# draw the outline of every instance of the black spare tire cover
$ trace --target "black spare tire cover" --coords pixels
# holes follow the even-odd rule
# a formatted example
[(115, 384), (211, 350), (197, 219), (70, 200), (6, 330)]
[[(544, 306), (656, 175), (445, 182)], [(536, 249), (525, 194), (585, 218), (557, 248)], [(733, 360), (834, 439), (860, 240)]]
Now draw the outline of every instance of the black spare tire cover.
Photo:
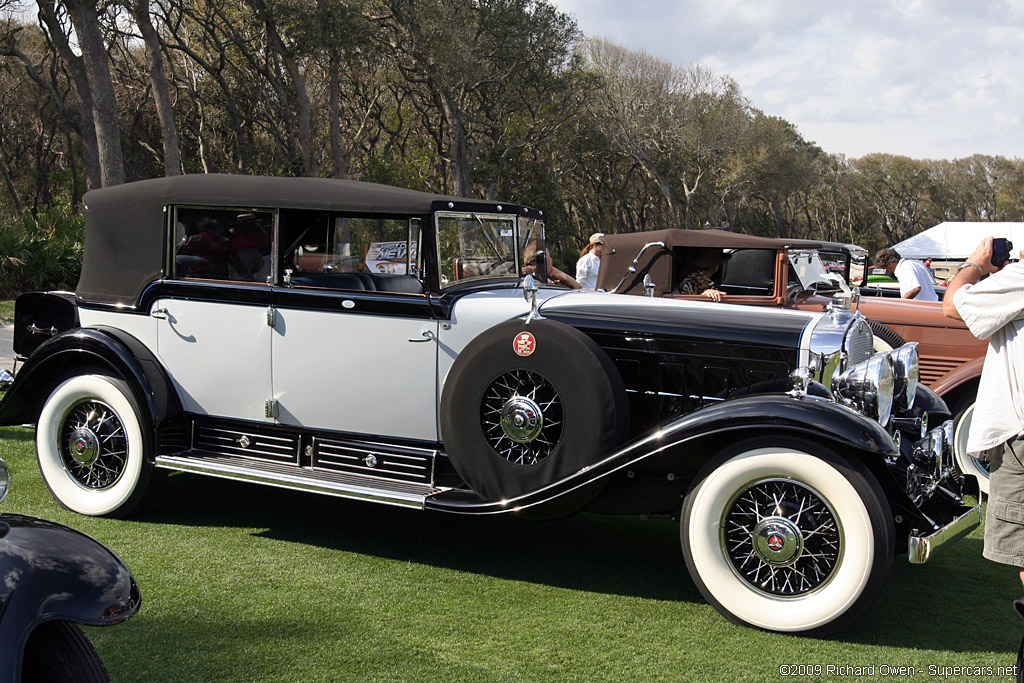
[(441, 430), (445, 449), (454, 468), (467, 483), (485, 499), (498, 500), (512, 498), (550, 484), (602, 459), (610, 450), (624, 441), (629, 431), (629, 408), (622, 380), (611, 359), (593, 340), (572, 326), (549, 320), (513, 320), (491, 327), (469, 343), (456, 360), (447, 377), (441, 399)]

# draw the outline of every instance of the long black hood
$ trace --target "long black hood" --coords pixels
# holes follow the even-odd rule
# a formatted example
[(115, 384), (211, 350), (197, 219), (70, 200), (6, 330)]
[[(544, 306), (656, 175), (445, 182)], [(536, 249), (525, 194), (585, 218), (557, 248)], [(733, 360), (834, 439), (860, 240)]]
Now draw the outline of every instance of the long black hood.
[(584, 297), (566, 296), (551, 301), (540, 310), (543, 316), (595, 333), (658, 338), (671, 337), (696, 341), (711, 341), (725, 345), (738, 344), (788, 350), (796, 354), (801, 346), (801, 338), (819, 317), (805, 312), (688, 301), (630, 298), (613, 295), (597, 295)]

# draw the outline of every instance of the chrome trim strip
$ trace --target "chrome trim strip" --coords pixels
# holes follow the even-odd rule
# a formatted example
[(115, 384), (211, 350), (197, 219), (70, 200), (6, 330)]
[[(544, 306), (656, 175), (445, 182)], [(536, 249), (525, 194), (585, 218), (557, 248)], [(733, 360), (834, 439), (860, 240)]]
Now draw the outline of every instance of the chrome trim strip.
[(940, 547), (965, 535), (981, 524), (982, 518), (981, 506), (979, 504), (945, 526), (926, 536), (915, 536), (913, 531), (908, 540), (908, 559), (911, 564), (923, 564), (930, 559), (934, 551)]
[(391, 505), (423, 509), (426, 497), (447, 490), (426, 485), (399, 483), (400, 488), (362, 485), (356, 478), (342, 475), (327, 477), (306, 468), (289, 467), (289, 471), (271, 467), (256, 467), (238, 462), (230, 462), (223, 458), (176, 456), (157, 456), (155, 464), (160, 468), (267, 485), (286, 489), (310, 492), (358, 500), (367, 500)]

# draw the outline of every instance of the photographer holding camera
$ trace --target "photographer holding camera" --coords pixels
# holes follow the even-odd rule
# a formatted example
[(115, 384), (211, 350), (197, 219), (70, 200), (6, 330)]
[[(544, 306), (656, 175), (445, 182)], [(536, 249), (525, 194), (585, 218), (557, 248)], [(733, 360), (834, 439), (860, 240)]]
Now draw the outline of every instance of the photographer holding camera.
[[(1024, 584), (1024, 296), (1024, 264), (1017, 262), (1007, 265), (1012, 242), (987, 236), (962, 265), (949, 286), (943, 301), (943, 312), (947, 317), (963, 320), (978, 339), (990, 338), (985, 359), (968, 441), (968, 451), (973, 457), (987, 452), (990, 467), (990, 495), (986, 517), (983, 555), (988, 559), (1016, 567)], [(990, 277), (979, 282), (984, 274)]]

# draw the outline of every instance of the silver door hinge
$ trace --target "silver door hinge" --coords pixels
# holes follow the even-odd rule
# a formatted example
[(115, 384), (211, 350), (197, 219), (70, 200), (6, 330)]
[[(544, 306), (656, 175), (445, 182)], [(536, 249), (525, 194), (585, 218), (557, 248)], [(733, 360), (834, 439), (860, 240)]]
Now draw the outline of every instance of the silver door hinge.
[(269, 306), (267, 309), (267, 316), (266, 320), (269, 327), (274, 328), (275, 326), (275, 319), (276, 319), (274, 306)]
[(265, 418), (271, 418), (276, 419), (278, 416), (278, 400), (273, 398), (268, 398), (265, 403)]

